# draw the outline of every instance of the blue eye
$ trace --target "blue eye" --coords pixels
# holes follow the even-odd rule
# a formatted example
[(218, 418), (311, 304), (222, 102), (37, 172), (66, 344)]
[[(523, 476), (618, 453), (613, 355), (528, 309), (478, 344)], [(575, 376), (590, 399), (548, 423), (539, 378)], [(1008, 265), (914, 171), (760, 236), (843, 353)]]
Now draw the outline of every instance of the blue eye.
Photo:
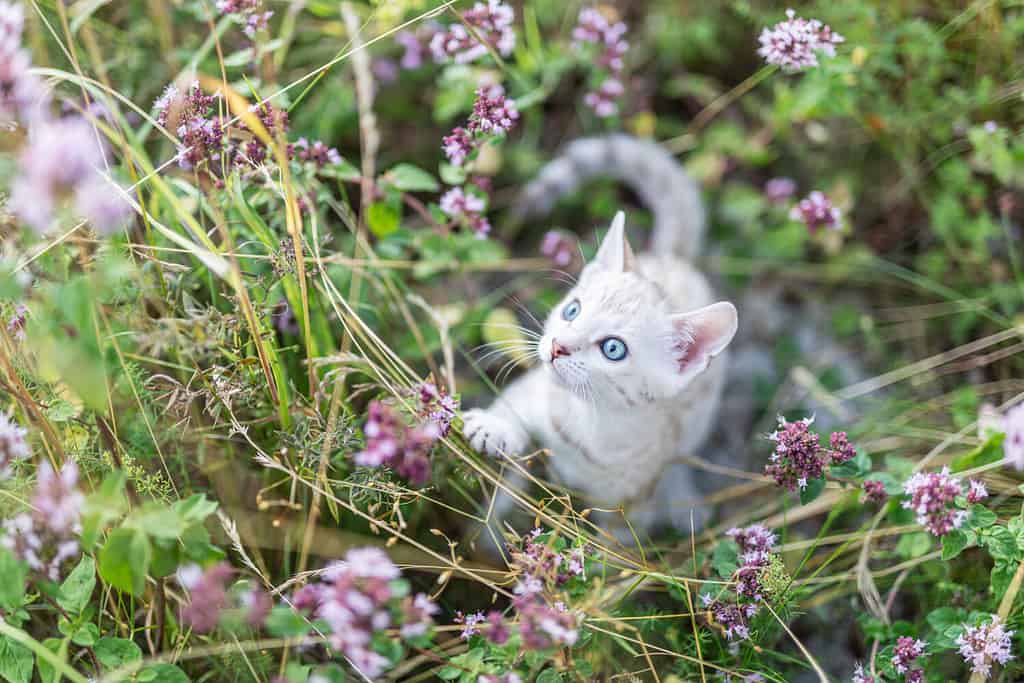
[(600, 347), (604, 356), (610, 360), (615, 361), (619, 361), (623, 359), (627, 356), (628, 350), (625, 342), (618, 338), (614, 337), (609, 337), (601, 342)]
[(562, 316), (564, 320), (571, 321), (579, 315), (581, 306), (578, 300), (573, 300), (563, 309)]

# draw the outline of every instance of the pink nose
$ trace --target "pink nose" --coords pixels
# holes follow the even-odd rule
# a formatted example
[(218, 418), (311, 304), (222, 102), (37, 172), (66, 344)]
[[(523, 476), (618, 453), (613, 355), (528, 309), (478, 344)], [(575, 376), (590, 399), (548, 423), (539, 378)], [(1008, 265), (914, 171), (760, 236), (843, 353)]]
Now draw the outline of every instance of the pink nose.
[(568, 356), (570, 355), (570, 351), (565, 347), (558, 343), (557, 340), (552, 339), (551, 348), (551, 355), (553, 360), (559, 357)]

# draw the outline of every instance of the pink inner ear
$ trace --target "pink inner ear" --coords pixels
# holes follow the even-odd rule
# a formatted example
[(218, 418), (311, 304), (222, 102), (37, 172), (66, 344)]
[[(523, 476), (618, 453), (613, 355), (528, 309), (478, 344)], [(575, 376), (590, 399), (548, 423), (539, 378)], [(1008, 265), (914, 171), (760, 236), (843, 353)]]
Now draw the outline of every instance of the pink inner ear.
[(676, 352), (676, 358), (680, 372), (684, 371), (700, 357), (702, 345), (699, 340), (694, 334), (693, 328), (689, 325), (682, 325), (678, 327), (677, 336), (677, 342), (674, 348)]

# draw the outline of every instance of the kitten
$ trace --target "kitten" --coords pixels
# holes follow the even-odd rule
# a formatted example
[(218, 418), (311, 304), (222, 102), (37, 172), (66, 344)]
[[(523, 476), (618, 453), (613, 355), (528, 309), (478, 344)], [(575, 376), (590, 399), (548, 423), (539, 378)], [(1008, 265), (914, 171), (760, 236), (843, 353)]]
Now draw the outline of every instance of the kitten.
[[(517, 455), (529, 451), (531, 438), (550, 451), (549, 465), (559, 482), (581, 493), (588, 507), (623, 509), (634, 530), (641, 534), (667, 522), (682, 531), (690, 531), (691, 509), (698, 529), (703, 523), (703, 510), (693, 509), (699, 496), (691, 469), (675, 461), (681, 454), (695, 455), (711, 430), (725, 377), (723, 353), (737, 330), (737, 311), (730, 302), (715, 302), (708, 280), (686, 260), (698, 252), (704, 227), (697, 186), (670, 156), (654, 144), (623, 136), (579, 140), (571, 145), (564, 156), (548, 165), (524, 194), (542, 209), (589, 177), (606, 174), (629, 183), (656, 214), (652, 253), (635, 257), (626, 238), (624, 213), (618, 212), (593, 261), (584, 268), (577, 283), (548, 317), (536, 351), (541, 364), (511, 384), (487, 410), (471, 410), (464, 415), (464, 432), (474, 448), (493, 455)], [(632, 537), (621, 517), (610, 512), (600, 522), (626, 543)], [(494, 507), (499, 522), (511, 500), (502, 495)]]

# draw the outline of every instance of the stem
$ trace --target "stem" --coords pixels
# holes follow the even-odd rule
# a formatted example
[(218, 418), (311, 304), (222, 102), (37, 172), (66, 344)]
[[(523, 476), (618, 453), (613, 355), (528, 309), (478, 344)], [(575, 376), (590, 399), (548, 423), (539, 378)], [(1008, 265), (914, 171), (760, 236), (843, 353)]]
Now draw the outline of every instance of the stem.
[(11, 626), (0, 616), (0, 634), (29, 649), (40, 659), (45, 661), (61, 674), (74, 683), (90, 683), (87, 678), (70, 667), (65, 661), (42, 644), (20, 629)]

